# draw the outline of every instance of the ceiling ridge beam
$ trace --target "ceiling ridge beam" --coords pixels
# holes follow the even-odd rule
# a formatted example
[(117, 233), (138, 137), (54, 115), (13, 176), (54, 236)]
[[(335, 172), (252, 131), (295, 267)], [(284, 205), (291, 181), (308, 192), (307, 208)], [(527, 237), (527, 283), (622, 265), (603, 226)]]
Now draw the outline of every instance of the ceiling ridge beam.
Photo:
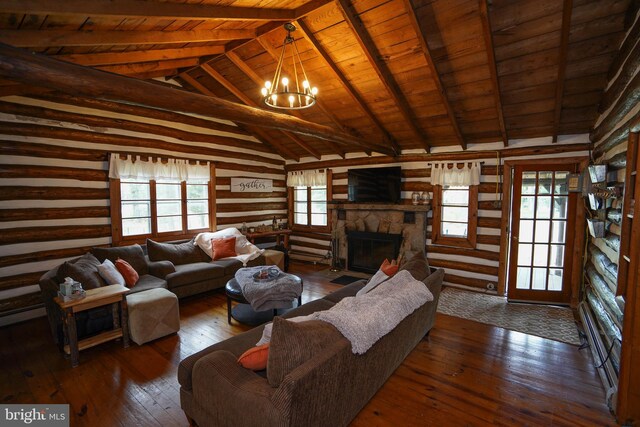
[(302, 19), (298, 19), (295, 24), (312, 46), (315, 52), (322, 58), (326, 65), (330, 68), (341, 83), (346, 91), (353, 100), (365, 114), (383, 136), (383, 139), (389, 142), (392, 146), (395, 152), (399, 154), (401, 150), (397, 142), (384, 127), (384, 126), (369, 107), (360, 94), (350, 82), (346, 78), (342, 72), (337, 66), (307, 25)]
[(421, 142), (425, 150), (429, 153), (430, 145), (422, 131), (418, 126), (415, 116), (406, 98), (385, 62), (381, 59), (377, 48), (373, 40), (357, 14), (353, 6), (349, 0), (336, 0), (337, 5), (356, 38), (368, 61), (376, 73), (405, 120), (415, 135)]
[(67, 30), (5, 30), (0, 30), (0, 41), (16, 47), (80, 46), (111, 45), (144, 45), (224, 41), (243, 39), (252, 39), (256, 37), (256, 30), (246, 29), (171, 31), (130, 31), (108, 30), (87, 31)]
[(0, 13), (11, 13), (22, 14), (26, 9), (31, 14), (64, 15), (79, 16), (127, 18), (152, 18), (198, 20), (246, 20), (289, 21), (297, 18), (296, 9), (261, 8), (226, 6), (219, 6), (208, 4), (173, 3), (167, 2), (155, 2), (151, 5), (149, 1), (131, 0), (63, 0), (59, 1), (43, 0), (3, 0), (0, 4)]
[[(262, 143), (270, 147), (284, 158), (290, 158), (299, 162), (300, 157), (285, 147), (278, 143), (274, 143), (271, 138), (268, 137), (266, 133), (261, 130), (256, 129), (246, 125), (246, 129), (258, 135), (261, 138), (256, 138)], [(185, 72), (178, 76), (185, 81), (195, 89), (205, 96), (218, 97), (215, 93)]]
[[(245, 62), (240, 57), (236, 52), (229, 51), (225, 55), (237, 68), (254, 82), (259, 88), (264, 84), (264, 80)], [(332, 141), (327, 141), (328, 144), (331, 145), (332, 150), (339, 154), (343, 158), (345, 158), (345, 153), (340, 145)], [(291, 113), (297, 117), (302, 118), (298, 111), (292, 109)]]
[(224, 46), (201, 46), (203, 47), (167, 49), (160, 49), (142, 50), (122, 52), (112, 52), (77, 54), (52, 55), (53, 58), (86, 66), (113, 65), (167, 60), (187, 58), (192, 58), (223, 54), (225, 50)]
[(133, 75), (150, 73), (154, 73), (163, 70), (175, 70), (196, 65), (200, 62), (198, 58), (183, 58), (185, 59), (168, 60), (162, 61), (144, 62), (125, 64), (101, 66), (95, 67), (101, 70), (117, 74), (128, 75)]
[(417, 18), (415, 11), (412, 4), (411, 0), (402, 0), (410, 21), (421, 47), (422, 52), (428, 66), (442, 103), (445, 107), (456, 137), (463, 150), (467, 149), (466, 143), (462, 134), (456, 117), (448, 97), (446, 89), (441, 79), (437, 69), (429, 46), (427, 40), (426, 30)]
[[(250, 106), (258, 108), (258, 104), (216, 70), (211, 65), (204, 63), (206, 64), (201, 64), (201, 69), (211, 77), (217, 81), (228, 90), (236, 97), (246, 104)], [(321, 159), (321, 154), (316, 150), (311, 147), (297, 136), (285, 131), (282, 131), (283, 134), (307, 152), (317, 159)]]
[(555, 105), (552, 142), (555, 143), (557, 142), (560, 125), (562, 108), (562, 102), (564, 90), (564, 86), (568, 52), (573, 4), (573, 0), (563, 0), (562, 22), (560, 46), (558, 64), (558, 74), (556, 82), (555, 101)]
[(504, 118), (504, 112), (501, 99), (501, 95), (496, 63), (491, 26), (491, 22), (487, 2), (489, 0), (479, 0), (480, 14), (481, 22), (482, 20), (483, 33), (489, 64), (488, 63), (493, 87), (495, 104), (498, 116), (499, 124), (504, 147), (508, 147), (509, 141)]

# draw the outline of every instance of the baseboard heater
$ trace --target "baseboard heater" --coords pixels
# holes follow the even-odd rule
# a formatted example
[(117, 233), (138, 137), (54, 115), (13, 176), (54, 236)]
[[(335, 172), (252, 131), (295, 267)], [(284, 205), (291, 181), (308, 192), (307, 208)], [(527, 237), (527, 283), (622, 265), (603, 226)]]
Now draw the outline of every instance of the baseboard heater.
[(598, 327), (589, 307), (587, 302), (584, 301), (579, 304), (578, 310), (592, 355), (594, 363), (603, 385), (606, 392), (607, 404), (611, 411), (615, 411), (617, 398), (618, 380), (618, 375), (611, 360), (608, 356), (609, 350), (605, 344), (599, 332)]

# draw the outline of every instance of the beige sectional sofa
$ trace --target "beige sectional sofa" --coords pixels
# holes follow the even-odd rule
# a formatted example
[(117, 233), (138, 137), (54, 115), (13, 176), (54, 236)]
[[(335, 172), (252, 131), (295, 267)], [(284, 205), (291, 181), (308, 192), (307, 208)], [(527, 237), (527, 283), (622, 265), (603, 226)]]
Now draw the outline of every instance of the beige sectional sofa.
[[(317, 320), (295, 323), (275, 318), (267, 371), (256, 372), (240, 367), (237, 358), (260, 339), (264, 325), (211, 346), (183, 360), (179, 365), (178, 378), (180, 383), (181, 406), (192, 422), (200, 426), (346, 426), (368, 402), (409, 353), (428, 333), (433, 325), (444, 274), (442, 269), (435, 270), (426, 268), (429, 275), (411, 273), (415, 278), (424, 282), (434, 296), (434, 300), (424, 304), (403, 320), (389, 333), (376, 342), (364, 355), (352, 354), (351, 344), (330, 324)], [(283, 318), (307, 315), (317, 311), (329, 309), (345, 297), (354, 296), (365, 284), (365, 280), (351, 284), (321, 299), (310, 302), (285, 314)], [(276, 328), (282, 331), (284, 326), (287, 345), (278, 346), (275, 339)], [(273, 383), (271, 369), (278, 369), (277, 376), (282, 380), (277, 385)], [(301, 356), (310, 349), (316, 349), (308, 358), (299, 364)], [(418, 270), (425, 269), (426, 259)]]

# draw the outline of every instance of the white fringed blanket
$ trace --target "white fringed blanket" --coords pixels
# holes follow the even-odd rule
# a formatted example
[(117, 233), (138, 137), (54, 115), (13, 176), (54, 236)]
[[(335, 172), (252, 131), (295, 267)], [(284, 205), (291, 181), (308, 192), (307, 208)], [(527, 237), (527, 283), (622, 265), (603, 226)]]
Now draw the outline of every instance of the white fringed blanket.
[(396, 327), (407, 316), (428, 301), (433, 301), (433, 296), (424, 283), (415, 280), (408, 271), (400, 271), (394, 276), (368, 293), (355, 297), (344, 298), (329, 310), (318, 312), (316, 318), (332, 324), (351, 342), (353, 354), (363, 354), (381, 338)]

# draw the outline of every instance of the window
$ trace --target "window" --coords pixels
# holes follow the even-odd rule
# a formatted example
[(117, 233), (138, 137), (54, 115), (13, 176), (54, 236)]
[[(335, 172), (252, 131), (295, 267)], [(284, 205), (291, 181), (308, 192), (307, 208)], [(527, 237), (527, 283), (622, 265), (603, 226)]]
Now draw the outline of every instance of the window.
[(435, 185), (434, 190), (434, 202), (432, 232), (432, 243), (444, 245), (475, 248), (476, 242), (477, 210), (477, 186), (456, 185), (444, 186)]
[(326, 186), (321, 186), (307, 187), (299, 186), (293, 188), (293, 222), (294, 226), (317, 227), (327, 227), (328, 223), (327, 202), (327, 193)]
[(120, 181), (120, 207), (122, 226), (122, 237), (139, 236), (156, 236), (164, 234), (181, 234), (197, 230), (209, 229), (209, 194), (207, 181), (182, 182), (175, 180), (163, 180), (155, 181), (124, 179)]

